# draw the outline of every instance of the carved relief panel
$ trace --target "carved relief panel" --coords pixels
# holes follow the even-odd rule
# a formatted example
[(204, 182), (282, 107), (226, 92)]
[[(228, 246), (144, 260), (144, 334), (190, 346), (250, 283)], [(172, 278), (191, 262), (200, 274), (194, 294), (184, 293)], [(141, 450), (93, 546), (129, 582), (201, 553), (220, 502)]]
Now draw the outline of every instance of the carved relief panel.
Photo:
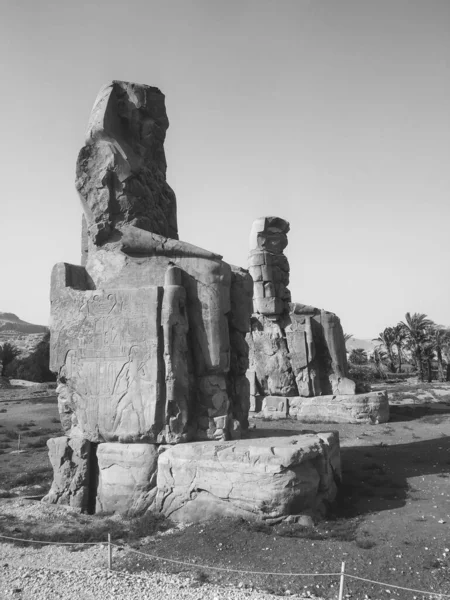
[(79, 428), (84, 436), (92, 441), (155, 441), (165, 425), (165, 390), (161, 320), (161, 310), (163, 287), (149, 287), (144, 289), (78, 291), (68, 288), (57, 291), (52, 301), (52, 341), (51, 356), (52, 368), (58, 372), (61, 383), (66, 388), (74, 414), (71, 422)]

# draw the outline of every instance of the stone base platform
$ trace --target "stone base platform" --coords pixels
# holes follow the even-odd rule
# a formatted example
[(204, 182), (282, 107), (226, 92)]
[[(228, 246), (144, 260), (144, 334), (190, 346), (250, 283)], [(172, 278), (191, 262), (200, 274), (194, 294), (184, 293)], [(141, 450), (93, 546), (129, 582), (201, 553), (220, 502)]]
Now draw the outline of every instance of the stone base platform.
[(195, 443), (172, 446), (159, 457), (156, 499), (154, 509), (177, 521), (197, 522), (221, 516), (237, 516), (267, 518), (275, 518), (285, 515), (321, 511), (325, 501), (331, 502), (335, 497), (341, 476), (339, 438), (336, 432), (316, 434), (312, 433), (287, 437), (279, 437), (232, 441), (223, 443)]
[(294, 397), (268, 396), (263, 399), (261, 412), (254, 415), (271, 419), (278, 419), (293, 417), (302, 422), (307, 423), (317, 422), (326, 423), (347, 423), (360, 424), (383, 423), (389, 421), (389, 404), (387, 391), (379, 391), (352, 395), (331, 395), (311, 397)]
[[(310, 433), (286, 437), (261, 438), (249, 440), (195, 442), (170, 446), (166, 445), (105, 443), (91, 448), (92, 456), (86, 456), (87, 447), (80, 441), (85, 453), (74, 462), (74, 452), (67, 452), (69, 438), (59, 438), (60, 443), (49, 445), (55, 472), (58, 476), (58, 490), (53, 489), (43, 501), (75, 505), (83, 510), (111, 510), (119, 512), (148, 510), (168, 517), (177, 522), (199, 522), (221, 517), (238, 517), (272, 520), (294, 515), (324, 513), (328, 503), (334, 500), (341, 477), (339, 437), (336, 432), (314, 434)], [(85, 501), (85, 507), (80, 504), (80, 490)], [(81, 468), (84, 477), (78, 476)]]

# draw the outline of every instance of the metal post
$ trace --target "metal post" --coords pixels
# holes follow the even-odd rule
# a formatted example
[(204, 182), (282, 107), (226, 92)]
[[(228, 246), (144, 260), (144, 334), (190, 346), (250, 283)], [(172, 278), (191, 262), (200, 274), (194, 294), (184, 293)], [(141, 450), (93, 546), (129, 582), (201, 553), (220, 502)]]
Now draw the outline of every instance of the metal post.
[(342, 562), (341, 568), (340, 583), (339, 596), (339, 600), (343, 600), (344, 583), (345, 563), (346, 562)]
[(111, 570), (112, 570), (112, 553), (111, 536), (109, 532), (108, 535), (108, 569)]

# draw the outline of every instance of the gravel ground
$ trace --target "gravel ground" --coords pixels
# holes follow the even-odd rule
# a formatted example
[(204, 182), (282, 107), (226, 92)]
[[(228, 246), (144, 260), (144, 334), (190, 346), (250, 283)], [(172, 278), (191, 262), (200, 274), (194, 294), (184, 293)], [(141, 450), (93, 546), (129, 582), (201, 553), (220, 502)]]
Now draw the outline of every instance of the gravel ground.
[[(40, 548), (18, 547), (8, 543), (0, 543), (0, 599), (36, 600), (168, 600), (279, 600), (279, 596), (233, 586), (220, 586), (199, 582), (191, 577), (161, 573), (152, 573), (141, 575), (107, 570), (107, 545), (92, 546), (80, 551), (74, 551), (69, 547), (50, 545)], [(297, 600), (310, 596), (289, 595)], [(115, 553), (119, 550), (113, 549), (113, 562)], [(122, 552), (127, 552), (126, 547)]]

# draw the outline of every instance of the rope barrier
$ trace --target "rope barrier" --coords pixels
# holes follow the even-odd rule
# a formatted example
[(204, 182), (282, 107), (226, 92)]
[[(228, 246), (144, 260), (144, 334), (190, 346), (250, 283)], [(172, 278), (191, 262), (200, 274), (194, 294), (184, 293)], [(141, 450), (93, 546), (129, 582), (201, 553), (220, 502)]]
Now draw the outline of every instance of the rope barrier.
[(33, 540), (29, 540), (21, 538), (12, 537), (1, 535), (0, 534), (0, 538), (16, 541), (41, 544), (56, 545), (92, 545), (107, 544), (107, 542), (55, 542), (51, 541)]
[[(185, 566), (194, 567), (198, 569), (209, 569), (217, 571), (253, 575), (285, 576), (296, 577), (331, 577), (344, 576), (348, 578), (386, 587), (393, 588), (420, 594), (424, 594), (441, 598), (450, 598), (450, 594), (420, 590), (365, 578), (355, 575), (341, 572), (327, 573), (304, 573), (282, 572), (253, 571), (206, 565), (172, 559), (139, 551), (128, 546), (127, 551), (153, 559), (172, 563)], [(17, 541), (28, 543), (55, 545), (64, 546), (86, 546), (103, 545), (107, 546), (109, 551), (112, 547), (121, 548), (124, 546), (105, 541), (95, 542), (56, 542), (40, 540), (32, 540), (2, 535), (0, 533), (0, 538), (8, 540)], [(131, 575), (120, 571), (114, 569), (114, 573)], [(89, 571), (87, 568), (82, 571)]]
[[(182, 565), (186, 566), (195, 567), (201, 569), (210, 569), (219, 571), (232, 572), (244, 574), (259, 575), (270, 575), (275, 576), (279, 575), (284, 576), (339, 576), (341, 573), (302, 573), (280, 572), (254, 571), (234, 569), (229, 568), (205, 565), (161, 557), (136, 550), (132, 548), (128, 548), (127, 550), (147, 557)], [(111, 546), (119, 547), (115, 543)]]

